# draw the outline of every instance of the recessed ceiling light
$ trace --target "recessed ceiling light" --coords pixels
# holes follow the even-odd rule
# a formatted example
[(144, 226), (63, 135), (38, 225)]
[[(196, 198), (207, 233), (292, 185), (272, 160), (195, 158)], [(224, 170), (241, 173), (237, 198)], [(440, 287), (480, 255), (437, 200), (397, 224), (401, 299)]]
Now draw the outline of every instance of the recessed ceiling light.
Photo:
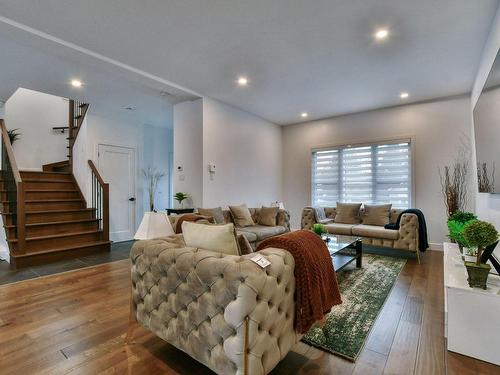
[(237, 82), (239, 86), (247, 86), (248, 82), (248, 79), (247, 78), (242, 76), (243, 77), (238, 77)]
[(401, 92), (400, 94), (400, 98), (403, 99), (405, 99), (409, 97), (409, 93), (407, 92)]
[(83, 85), (81, 81), (76, 79), (72, 79), (74, 80), (71, 80), (71, 85), (74, 87), (81, 87)]
[(301, 115), (302, 118), (304, 118), (308, 117), (308, 113), (306, 112), (302, 112)]
[(374, 34), (375, 39), (379, 40), (383, 40), (387, 38), (389, 35), (389, 30), (387, 29), (378, 29)]

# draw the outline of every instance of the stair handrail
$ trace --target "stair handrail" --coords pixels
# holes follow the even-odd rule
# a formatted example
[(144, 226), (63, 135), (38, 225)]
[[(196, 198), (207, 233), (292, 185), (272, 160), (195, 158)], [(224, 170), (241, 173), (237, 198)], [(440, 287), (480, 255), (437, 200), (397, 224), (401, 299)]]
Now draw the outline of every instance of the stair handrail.
[[(15, 225), (16, 236), (18, 241), (17, 252), (22, 254), (25, 250), (25, 194), (24, 183), (18, 168), (10, 140), (4, 120), (0, 118), (0, 127), (2, 142), (2, 168), (4, 184), (8, 183), (6, 173), (12, 174), (14, 184), (11, 186), (15, 190), (15, 194), (11, 196), (12, 202), (9, 198), (9, 207), (11, 203), (15, 207), (9, 212), (12, 213), (12, 224)], [(4, 185), (4, 187), (7, 192), (7, 196), (9, 196), (10, 186)]]
[(69, 117), (68, 122), (68, 138), (69, 144), (68, 151), (68, 155), (67, 155), (71, 169), (73, 171), (73, 148), (76, 142), (79, 132), (88, 110), (91, 104), (71, 99), (69, 101), (69, 109), (68, 113)]
[(109, 241), (109, 184), (104, 181), (98, 170), (92, 160), (88, 160), (89, 165), (92, 173), (92, 193), (91, 202), (92, 206), (95, 210), (96, 219), (98, 219), (100, 228), (103, 233), (103, 240)]

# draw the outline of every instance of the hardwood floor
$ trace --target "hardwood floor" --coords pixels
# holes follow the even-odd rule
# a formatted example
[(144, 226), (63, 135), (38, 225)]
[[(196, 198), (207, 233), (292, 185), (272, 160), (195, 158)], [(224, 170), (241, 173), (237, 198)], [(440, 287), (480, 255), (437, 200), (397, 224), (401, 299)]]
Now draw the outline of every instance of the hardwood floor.
[[(129, 300), (129, 261), (125, 260), (80, 270), (0, 286), (0, 374), (95, 374), (99, 373), (156, 374), (207, 374), (211, 372), (180, 351), (143, 329), (138, 329), (135, 334), (136, 344), (127, 346), (123, 341), (128, 322)], [(382, 311), (357, 362), (353, 363), (301, 343), (278, 365), (273, 374), (325, 375), (330, 374), (348, 375), (407, 374), (429, 375), (436, 374), (465, 375), (487, 375), (500, 373), (499, 367), (446, 351), (443, 335), (443, 318), (442, 253), (430, 251), (424, 255), (420, 266), (413, 260), (408, 261)]]

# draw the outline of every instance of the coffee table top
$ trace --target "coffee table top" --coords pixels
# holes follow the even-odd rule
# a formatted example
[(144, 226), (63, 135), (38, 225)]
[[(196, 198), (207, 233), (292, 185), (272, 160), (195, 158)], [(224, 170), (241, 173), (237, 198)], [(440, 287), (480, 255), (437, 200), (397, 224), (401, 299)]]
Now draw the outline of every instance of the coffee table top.
[(352, 245), (361, 239), (361, 237), (354, 236), (340, 235), (336, 235), (328, 234), (324, 236), (330, 238), (330, 242), (325, 242), (327, 246), (329, 251), (332, 255), (343, 250)]

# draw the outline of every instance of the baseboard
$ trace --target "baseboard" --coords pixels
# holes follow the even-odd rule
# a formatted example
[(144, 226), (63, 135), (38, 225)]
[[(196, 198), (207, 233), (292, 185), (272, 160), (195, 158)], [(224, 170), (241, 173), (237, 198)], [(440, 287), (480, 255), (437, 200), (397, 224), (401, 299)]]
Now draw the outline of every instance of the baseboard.
[(443, 251), (443, 244), (441, 243), (430, 243), (429, 245), (429, 249), (432, 250), (439, 251)]

